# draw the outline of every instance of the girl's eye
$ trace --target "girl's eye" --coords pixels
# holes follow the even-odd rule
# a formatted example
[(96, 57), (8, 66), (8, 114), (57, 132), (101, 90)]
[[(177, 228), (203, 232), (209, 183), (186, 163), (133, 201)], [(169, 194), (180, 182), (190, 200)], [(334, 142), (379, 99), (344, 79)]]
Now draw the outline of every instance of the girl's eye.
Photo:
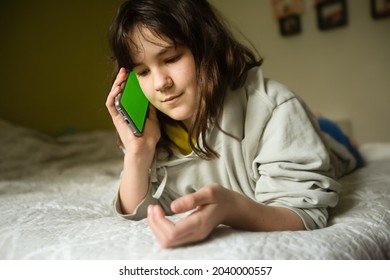
[(172, 57), (171, 57), (165, 60), (166, 63), (173, 63), (179, 60), (180, 60), (181, 56), (182, 55), (177, 55)]
[(144, 70), (137, 72), (137, 76), (142, 76), (140, 77), (145, 76), (147, 75), (149, 71), (147, 70)]

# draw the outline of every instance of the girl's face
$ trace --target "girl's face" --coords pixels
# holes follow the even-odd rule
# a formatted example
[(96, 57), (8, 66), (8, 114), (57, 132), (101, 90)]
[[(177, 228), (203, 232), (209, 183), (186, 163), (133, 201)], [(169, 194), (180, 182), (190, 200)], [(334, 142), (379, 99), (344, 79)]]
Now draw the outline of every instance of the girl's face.
[(180, 121), (188, 128), (192, 118), (197, 108), (199, 95), (197, 85), (195, 63), (192, 53), (187, 46), (176, 46), (168, 39), (157, 37), (147, 29), (143, 28), (141, 32), (137, 31), (132, 34), (131, 40), (135, 43), (137, 48), (133, 51), (134, 71), (137, 75), (141, 87), (145, 95), (154, 107), (175, 120)]

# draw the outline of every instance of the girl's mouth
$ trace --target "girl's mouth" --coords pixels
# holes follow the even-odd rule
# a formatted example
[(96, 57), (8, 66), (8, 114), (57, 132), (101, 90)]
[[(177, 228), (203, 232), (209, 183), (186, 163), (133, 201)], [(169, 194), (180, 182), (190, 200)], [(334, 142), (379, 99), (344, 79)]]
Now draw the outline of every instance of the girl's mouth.
[(176, 102), (180, 96), (181, 97), (184, 94), (182, 93), (178, 95), (169, 96), (165, 98), (165, 99), (161, 102), (170, 104)]

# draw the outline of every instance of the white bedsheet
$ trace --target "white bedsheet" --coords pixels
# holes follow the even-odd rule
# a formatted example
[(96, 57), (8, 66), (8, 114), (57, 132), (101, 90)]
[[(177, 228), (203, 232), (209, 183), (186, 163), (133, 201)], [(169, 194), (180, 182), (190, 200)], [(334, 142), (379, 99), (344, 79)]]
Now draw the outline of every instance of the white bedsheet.
[[(198, 244), (174, 249), (164, 249), (160, 248), (150, 231), (145, 220), (137, 222), (124, 220), (114, 216), (111, 210), (112, 200), (117, 190), (118, 179), (122, 164), (121, 153), (115, 144), (115, 134), (111, 132), (92, 132), (54, 139), (35, 131), (0, 121), (0, 259), (117, 259), (295, 259), (390, 259), (390, 143), (374, 143), (362, 145), (362, 151), (368, 162), (367, 166), (342, 179), (344, 186), (340, 202), (336, 208), (332, 209), (328, 228), (311, 231), (263, 233), (244, 232), (221, 226), (206, 240)], [(176, 215), (173, 220), (181, 217)]]

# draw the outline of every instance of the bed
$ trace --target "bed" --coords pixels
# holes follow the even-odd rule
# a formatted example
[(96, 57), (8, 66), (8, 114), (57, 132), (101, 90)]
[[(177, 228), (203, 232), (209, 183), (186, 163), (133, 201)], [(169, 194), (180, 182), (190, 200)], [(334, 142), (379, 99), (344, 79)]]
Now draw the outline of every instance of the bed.
[[(144, 220), (129, 221), (116, 217), (112, 211), (112, 201), (117, 191), (119, 175), (122, 167), (122, 155), (116, 144), (115, 132), (111, 131), (95, 131), (53, 138), (37, 131), (1, 120), (0, 128), (0, 259), (7, 260), (102, 260), (148, 260), (163, 259), (168, 260), (232, 259), (250, 260), (259, 259), (278, 260), (293, 259), (297, 260), (390, 259), (390, 143), (369, 143), (362, 145), (361, 150), (367, 162), (365, 167), (343, 178), (342, 182), (344, 186), (338, 206), (330, 210), (329, 226), (323, 229), (311, 231), (263, 233), (238, 231), (224, 226), (218, 227), (207, 240), (197, 244), (174, 249), (161, 249)], [(176, 215), (171, 220), (180, 219), (181, 215)]]

